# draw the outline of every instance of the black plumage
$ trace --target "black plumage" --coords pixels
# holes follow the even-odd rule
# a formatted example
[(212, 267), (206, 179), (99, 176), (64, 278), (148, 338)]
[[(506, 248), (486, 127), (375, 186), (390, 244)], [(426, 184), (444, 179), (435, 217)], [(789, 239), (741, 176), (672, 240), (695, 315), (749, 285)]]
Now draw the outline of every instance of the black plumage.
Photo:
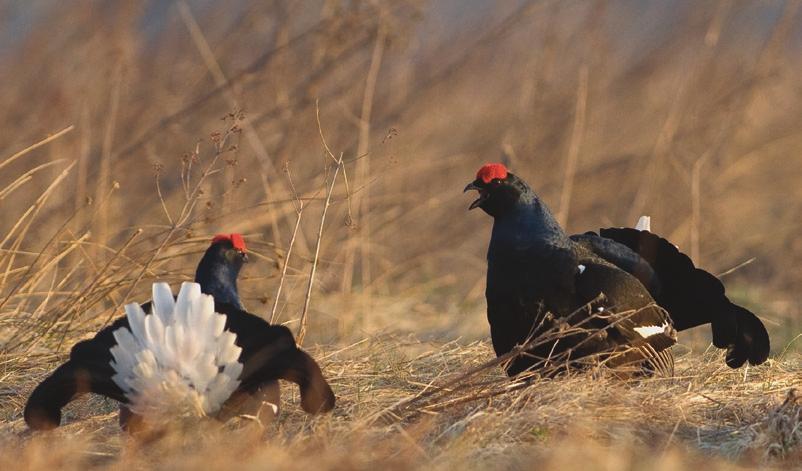
[(725, 294), (725, 288), (719, 279), (708, 272), (696, 267), (688, 256), (667, 240), (649, 231), (630, 228), (602, 228), (598, 235), (592, 232), (571, 237), (577, 242), (585, 245), (597, 254), (635, 276), (647, 287), (657, 303), (668, 311), (675, 327), (679, 331), (710, 323), (714, 347), (727, 349), (726, 364), (734, 369), (748, 362), (753, 366), (766, 362), (770, 349), (770, 340), (765, 327), (756, 315), (745, 308), (731, 302)]
[[(282, 379), (299, 384), (302, 408), (309, 413), (327, 412), (333, 408), (335, 401), (334, 395), (315, 360), (305, 352), (297, 347), (290, 330), (283, 326), (274, 326), (254, 315), (227, 304), (215, 303), (215, 311), (226, 316), (225, 329), (236, 334), (236, 345), (243, 349), (238, 361), (244, 365), (239, 387), (230, 400), (236, 400), (236, 395), (254, 393), (266, 384)], [(111, 379), (114, 374), (110, 350), (116, 343), (112, 333), (120, 327), (128, 327), (128, 318), (122, 317), (99, 332), (91, 339), (80, 342), (71, 349), (70, 358), (34, 389), (27, 402), (24, 412), (25, 421), (32, 428), (38, 430), (55, 428), (60, 424), (62, 408), (85, 393), (90, 392), (108, 397), (126, 405), (128, 401), (123, 392)], [(143, 309), (148, 313), (149, 305), (144, 305)]]
[[(196, 273), (196, 280), (205, 294), (212, 295), (215, 300), (215, 311), (226, 316), (225, 328), (236, 335), (236, 345), (243, 348), (238, 361), (243, 364), (239, 387), (225, 405), (241, 402), (243, 396), (256, 394), (261, 390), (274, 388), (277, 396), (277, 379), (284, 379), (300, 385), (303, 410), (311, 413), (328, 411), (334, 406), (335, 398), (318, 365), (307, 353), (297, 348), (293, 336), (285, 326), (272, 326), (262, 319), (242, 309), (237, 289), (237, 277), (246, 257), (244, 243), (237, 234), (218, 236), (204, 254)], [(24, 412), (25, 421), (32, 429), (46, 429), (58, 427), (61, 417), (61, 408), (84, 393), (92, 392), (121, 402), (121, 424), (126, 425), (129, 421), (140, 422), (125, 406), (128, 402), (123, 392), (112, 379), (115, 372), (111, 364), (113, 358), (110, 349), (117, 344), (112, 332), (122, 327), (129, 328), (128, 317), (121, 317), (89, 339), (78, 343), (71, 349), (70, 358), (34, 389), (27, 402)], [(146, 312), (150, 312), (150, 302), (142, 306)]]
[[(750, 313), (726, 301), (720, 281), (705, 272), (693, 272), (699, 283), (692, 296), (685, 296), (688, 285), (698, 283), (686, 279), (693, 265), (675, 254), (667, 254), (670, 244), (661, 239), (656, 254), (649, 254), (654, 248), (651, 242), (631, 241), (631, 249), (624, 234), (605, 229), (600, 236), (591, 233), (568, 237), (544, 204), (525, 182), (511, 173), (501, 164), (488, 164), (481, 168), (476, 179), (465, 188), (479, 191), (479, 197), (469, 208), (480, 207), (495, 219), (489, 248), (486, 296), (493, 347), (499, 356), (556, 326), (582, 324), (598, 333), (584, 332), (534, 345), (506, 366), (510, 375), (541, 366), (551, 357), (564, 352), (575, 358), (606, 352), (602, 357), (612, 366), (641, 361), (646, 365), (665, 364), (671, 361), (669, 347), (676, 342), (676, 330), (706, 323), (713, 323), (716, 345), (729, 345), (728, 365), (737, 366), (744, 354), (756, 363), (763, 362), (768, 351), (768, 336), (763, 350), (762, 324)], [(704, 308), (723, 306), (732, 314), (724, 315)], [(756, 342), (760, 346), (758, 354), (754, 349)]]

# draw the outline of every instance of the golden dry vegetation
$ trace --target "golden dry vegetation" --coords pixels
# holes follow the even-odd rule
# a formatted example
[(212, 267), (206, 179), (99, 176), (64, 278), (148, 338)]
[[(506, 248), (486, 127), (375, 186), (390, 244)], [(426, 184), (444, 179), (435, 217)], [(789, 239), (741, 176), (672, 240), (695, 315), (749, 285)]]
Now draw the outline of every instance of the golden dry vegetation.
[[(721, 470), (756, 465), (785, 470), (802, 462), (802, 404), (793, 389), (801, 384), (800, 315), (802, 179), (801, 91), (802, 11), (799, 1), (535, 1), (499, 2), (343, 0), (209, 2), (205, 1), (14, 1), (0, 1), (0, 212), (0, 469), (157, 467), (165, 469), (232, 466), (291, 468), (497, 468), (680, 469), (699, 465)], [(705, 328), (682, 334), (676, 378), (624, 381), (601, 369), (515, 383), (502, 376), (489, 346), (483, 296), (489, 217), (465, 210), (470, 201), (461, 191), (480, 164), (502, 160), (531, 183), (571, 232), (632, 223), (642, 212), (653, 216), (653, 227), (725, 281), (733, 298), (758, 312), (772, 335), (773, 357), (766, 365), (732, 372), (708, 346)], [(165, 439), (144, 444), (128, 439), (116, 426), (116, 404), (94, 397), (71, 404), (58, 431), (32, 435), (20, 415), (30, 389), (67, 355), (69, 347), (118, 315), (124, 302), (147, 299), (151, 281), (189, 279), (212, 233), (242, 232), (254, 256), (240, 279), (245, 306), (251, 311), (299, 330), (302, 311), (308, 312), (305, 345), (318, 358), (340, 401), (333, 414), (312, 418), (301, 413), (288, 387), (281, 420), (263, 430), (243, 418), (226, 424), (179, 425)]]

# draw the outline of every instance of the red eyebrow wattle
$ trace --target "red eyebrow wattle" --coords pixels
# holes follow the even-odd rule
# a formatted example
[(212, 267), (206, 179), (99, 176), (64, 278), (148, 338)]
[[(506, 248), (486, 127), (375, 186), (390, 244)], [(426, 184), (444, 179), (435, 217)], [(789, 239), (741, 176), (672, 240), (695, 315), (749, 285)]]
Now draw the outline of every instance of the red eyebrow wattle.
[(481, 167), (477, 173), (476, 178), (487, 184), (488, 183), (495, 179), (506, 179), (508, 174), (507, 168), (501, 163), (490, 163)]
[(212, 243), (216, 243), (225, 240), (227, 240), (231, 242), (234, 248), (243, 252), (247, 251), (244, 239), (241, 234), (235, 233), (230, 234), (216, 234), (212, 240)]

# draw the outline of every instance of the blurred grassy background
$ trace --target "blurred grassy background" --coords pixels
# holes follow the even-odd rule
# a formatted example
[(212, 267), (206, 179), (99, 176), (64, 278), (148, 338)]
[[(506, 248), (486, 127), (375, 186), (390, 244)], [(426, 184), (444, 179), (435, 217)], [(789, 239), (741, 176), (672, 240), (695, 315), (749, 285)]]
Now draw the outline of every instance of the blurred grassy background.
[[(551, 0), (494, 2), (479, 0), (306, 0), (302, 1), (0, 0), (0, 406), (0, 463), (12, 467), (229, 467), (234, 462), (282, 468), (373, 469), (378, 461), (394, 469), (470, 466), (564, 469), (582, 459), (592, 469), (679, 469), (695, 466), (799, 466), (800, 448), (799, 355), (780, 354), (799, 349), (802, 243), (797, 236), (802, 222), (802, 81), (802, 9), (799, 1), (673, 0)], [(572, 233), (634, 223), (639, 214), (651, 214), (654, 231), (667, 237), (712, 273), (723, 273), (730, 295), (759, 313), (771, 332), (774, 356), (762, 367), (730, 371), (717, 352), (698, 355), (710, 343), (707, 328), (682, 334), (676, 378), (623, 382), (602, 371), (523, 383), (509, 382), (492, 363), (484, 301), (485, 255), (492, 219), (466, 209), (472, 198), (460, 193), (482, 163), (501, 160), (532, 184)], [(335, 173), (321, 135), (335, 157), (343, 156), (322, 236), (307, 342), (339, 397), (335, 413), (313, 419), (298, 411), (296, 394), (285, 389), (285, 411), (276, 425), (254, 434), (235, 425), (199, 427), (143, 448), (118, 433), (115, 402), (94, 397), (70, 405), (58, 433), (31, 437), (20, 415), (29, 390), (63, 359), (71, 345), (121, 313), (122, 303), (148, 299), (151, 280), (187, 280), (214, 232), (243, 232), (253, 256), (241, 279), (246, 308), (268, 318), (275, 302), (278, 321), (297, 329), (317, 242), (326, 185)], [(280, 300), (274, 300), (301, 202), (305, 205)], [(457, 378), (465, 381), (417, 403), (422, 390)]]
[[(295, 323), (302, 307), (309, 261), (313, 257), (327, 162), (319, 134), (321, 129), (332, 152), (345, 155), (348, 189), (340, 179), (326, 223), (309, 335), (321, 342), (348, 341), (388, 329), (441, 339), (484, 337), (484, 258), (491, 220), (482, 213), (465, 211), (470, 199), (460, 192), (483, 162), (502, 160), (531, 183), (572, 232), (633, 223), (640, 213), (651, 214), (654, 227), (715, 274), (752, 261), (724, 278), (735, 298), (760, 311), (781, 350), (800, 329), (801, 244), (798, 237), (802, 212), (800, 106), (802, 86), (797, 78), (802, 46), (799, 2), (671, 1), (380, 1), (93, 1), (0, 1), (0, 99), (1, 159), (71, 125), (70, 132), (0, 167), (2, 324), (6, 340), (23, 325), (63, 351), (65, 334), (91, 332), (126, 300), (146, 298), (150, 279), (190, 277), (208, 235), (220, 231), (245, 233), (253, 249), (265, 257), (246, 268), (243, 289), (250, 310), (268, 313), (296, 216), (288, 172), (297, 193), (308, 200), (279, 312), (281, 322)], [(169, 232), (187, 198), (182, 177), (192, 161), (196, 170), (211, 161), (216, 149), (221, 153), (217, 172), (204, 181), (199, 203), (187, 223)], [(220, 139), (232, 121), (220, 119), (239, 110), (245, 117), (220, 148)], [(66, 317), (58, 313), (66, 304), (75, 312)], [(320, 131), (315, 118), (315, 101), (320, 107)]]

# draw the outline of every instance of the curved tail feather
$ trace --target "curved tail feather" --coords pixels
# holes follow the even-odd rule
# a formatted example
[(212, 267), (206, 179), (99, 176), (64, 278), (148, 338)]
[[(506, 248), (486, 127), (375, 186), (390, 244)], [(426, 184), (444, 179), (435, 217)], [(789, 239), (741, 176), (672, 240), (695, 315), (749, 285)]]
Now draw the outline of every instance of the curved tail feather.
[(28, 399), (23, 414), (25, 422), (34, 430), (49, 430), (59, 426), (61, 418), (61, 409), (71, 401), (88, 392), (102, 395), (120, 401), (126, 401), (123, 392), (111, 379), (105, 369), (97, 365), (85, 364), (71, 360), (63, 364), (35, 388)]
[(730, 312), (735, 314), (736, 320), (736, 324), (737, 330), (734, 343), (728, 346), (726, 361), (727, 365), (733, 368), (737, 368), (741, 366), (748, 360), (750, 364), (755, 365), (761, 364), (767, 360), (770, 348), (770, 342), (769, 337), (764, 325), (755, 314), (740, 306), (730, 303)]
[[(302, 408), (309, 413), (329, 412), (335, 405), (335, 396), (316, 361), (307, 353), (296, 346), (292, 333), (284, 326), (270, 326), (257, 318), (228, 316), (232, 326), (237, 325), (231, 330), (242, 331), (249, 324), (255, 324), (244, 334), (239, 336), (239, 341), (246, 346), (243, 357), (244, 369), (241, 375), (241, 389), (253, 392), (263, 385), (279, 379), (296, 383), (300, 390)], [(267, 326), (267, 330), (257, 329), (258, 324), (256, 320)]]
[(600, 235), (625, 245), (637, 253), (649, 263), (654, 270), (660, 282), (659, 292), (652, 293), (657, 303), (668, 311), (676, 329), (680, 331), (704, 324), (711, 323), (714, 346), (727, 349), (727, 365), (733, 368), (739, 367), (747, 361), (755, 366), (767, 360), (770, 349), (770, 339), (763, 323), (750, 311), (731, 302), (725, 294), (725, 288), (717, 277), (695, 266), (690, 258), (667, 240), (648, 231), (629, 228), (609, 228), (600, 230)]
[(334, 408), (335, 400), (335, 396), (330, 386), (324, 377), (320, 368), (313, 358), (304, 351), (299, 349), (294, 360), (291, 367), (287, 369), (282, 377), (283, 379), (297, 383), (300, 387), (301, 403), (303, 410), (309, 413), (316, 413), (327, 412)]

